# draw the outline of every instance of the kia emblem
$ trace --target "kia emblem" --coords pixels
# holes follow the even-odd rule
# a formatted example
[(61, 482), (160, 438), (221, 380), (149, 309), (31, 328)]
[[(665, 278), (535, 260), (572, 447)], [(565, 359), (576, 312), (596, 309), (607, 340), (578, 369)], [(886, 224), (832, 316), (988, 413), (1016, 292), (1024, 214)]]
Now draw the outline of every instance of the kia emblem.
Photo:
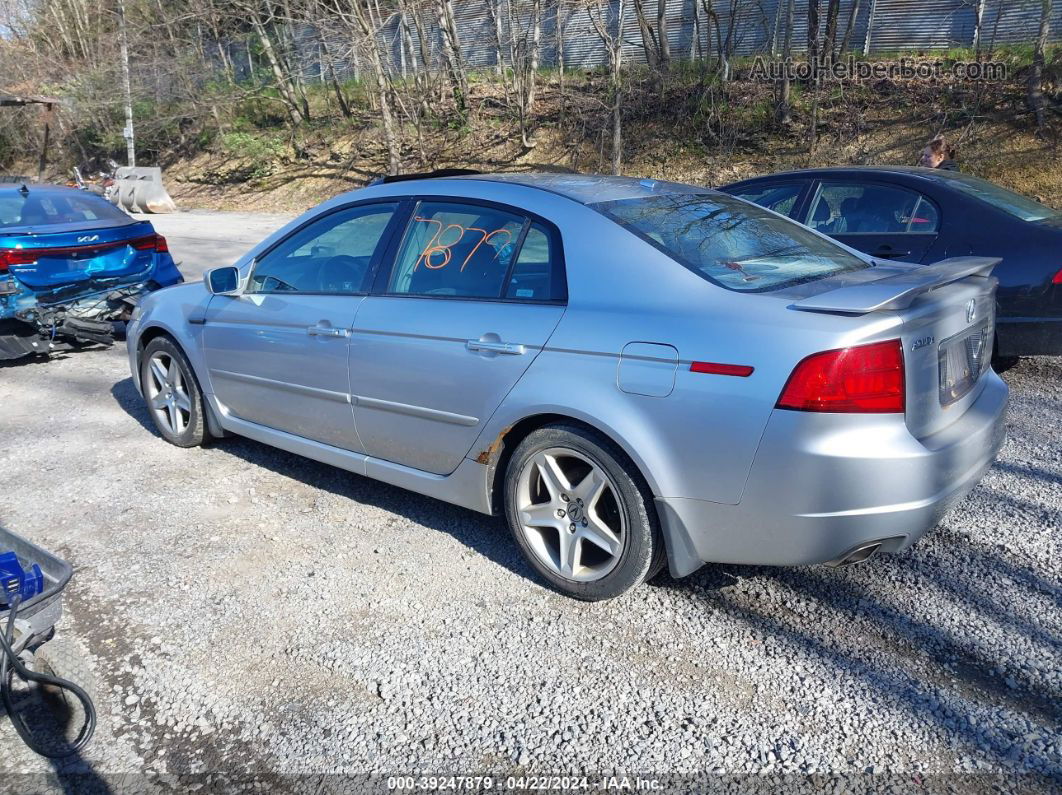
[(976, 316), (976, 304), (975, 300), (971, 299), (966, 306), (966, 319), (967, 323), (972, 323)]

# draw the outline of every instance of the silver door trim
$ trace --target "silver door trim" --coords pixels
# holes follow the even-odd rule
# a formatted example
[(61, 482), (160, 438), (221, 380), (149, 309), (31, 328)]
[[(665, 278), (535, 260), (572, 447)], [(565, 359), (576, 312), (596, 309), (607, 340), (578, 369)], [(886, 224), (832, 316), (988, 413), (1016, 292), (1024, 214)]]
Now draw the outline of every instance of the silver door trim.
[(464, 426), (473, 426), (479, 424), (479, 419), (475, 417), (434, 409), (386, 400), (356, 395), (351, 395), (352, 402), (359, 407), (372, 408), (410, 416)]
[(240, 382), (262, 385), (299, 394), (303, 394), (319, 398), (342, 403), (351, 403), (351, 394), (275, 380), (264, 377), (218, 369), (209, 369), (211, 377), (217, 376)]

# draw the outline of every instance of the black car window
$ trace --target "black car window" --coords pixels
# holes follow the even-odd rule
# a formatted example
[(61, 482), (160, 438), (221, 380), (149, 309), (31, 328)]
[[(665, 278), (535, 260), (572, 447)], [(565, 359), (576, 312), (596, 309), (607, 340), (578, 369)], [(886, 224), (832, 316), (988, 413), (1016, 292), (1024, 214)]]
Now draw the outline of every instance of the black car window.
[(266, 253), (256, 263), (246, 291), (251, 293), (294, 292), (334, 294), (358, 293), (366, 289), (366, 280), (373, 255), (398, 205), (394, 202), (350, 207), (327, 215), (301, 228)]
[(734, 195), (784, 215), (791, 215), (801, 193), (807, 184), (806, 180), (784, 184), (762, 185), (729, 191)]
[(1020, 219), (1029, 222), (1039, 221), (1060, 216), (1058, 211), (1049, 206), (1003, 188), (986, 180), (966, 175), (948, 175), (946, 181), (947, 185)]
[(939, 214), (932, 202), (915, 191), (895, 186), (849, 182), (823, 182), (812, 204), (807, 224), (815, 230), (831, 235), (856, 234), (886, 234), (935, 233), (939, 226)]
[(498, 208), (447, 201), (424, 201), (417, 206), (410, 220), (397, 256), (387, 291), (393, 294), (452, 297), (500, 298), (517, 249), (523, 236), (527, 218)]

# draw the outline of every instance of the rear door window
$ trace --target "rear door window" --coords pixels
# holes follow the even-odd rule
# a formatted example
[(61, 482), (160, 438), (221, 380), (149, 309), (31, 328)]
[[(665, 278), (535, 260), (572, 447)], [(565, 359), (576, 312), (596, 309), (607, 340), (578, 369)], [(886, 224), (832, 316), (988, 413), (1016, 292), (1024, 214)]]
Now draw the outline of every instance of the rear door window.
[(525, 235), (506, 287), (505, 297), (512, 299), (546, 301), (561, 297), (563, 277), (559, 270), (559, 253), (555, 251), (554, 241), (548, 230), (537, 222), (532, 222)]
[(932, 201), (918, 192), (897, 186), (848, 182), (822, 182), (809, 211), (807, 225), (825, 234), (836, 235), (870, 234), (885, 235), (920, 233), (937, 233), (939, 226), (939, 213)]
[[(495, 207), (447, 201), (421, 201), (409, 221), (386, 291), (391, 294), (465, 298), (500, 298), (506, 292), (507, 280), (517, 260), (516, 252), (523, 239), (529, 218)], [(535, 264), (530, 253), (522, 268), (529, 284), (525, 288), (512, 288), (515, 296), (517, 289), (536, 291), (531, 281)]]

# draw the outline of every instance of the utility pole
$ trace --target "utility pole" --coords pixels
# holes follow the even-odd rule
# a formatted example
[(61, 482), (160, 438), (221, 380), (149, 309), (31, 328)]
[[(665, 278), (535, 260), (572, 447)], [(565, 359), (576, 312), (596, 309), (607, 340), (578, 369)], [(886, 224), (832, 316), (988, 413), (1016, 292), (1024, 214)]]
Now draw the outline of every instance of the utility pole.
[(118, 14), (122, 76), (125, 111), (125, 126), (123, 133), (127, 146), (127, 166), (136, 166), (131, 93), (128, 47), (124, 0), (118, 0)]

